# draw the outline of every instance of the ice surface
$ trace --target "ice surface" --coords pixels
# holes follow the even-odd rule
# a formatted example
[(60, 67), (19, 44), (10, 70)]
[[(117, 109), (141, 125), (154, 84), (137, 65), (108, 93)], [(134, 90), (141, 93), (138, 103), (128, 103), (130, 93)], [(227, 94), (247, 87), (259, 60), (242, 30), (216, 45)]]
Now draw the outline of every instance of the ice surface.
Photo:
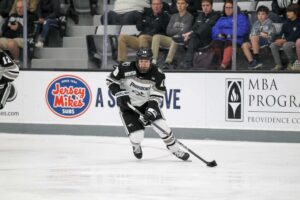
[(215, 168), (210, 168), (195, 157), (191, 156), (191, 162), (180, 161), (167, 150), (160, 139), (145, 138), (143, 142), (143, 151), (144, 155), (142, 160), (135, 160), (128, 138), (108, 137), (47, 135), (0, 134), (0, 200), (7, 200), (136, 200), (148, 200), (153, 199), (164, 200), (168, 199), (175, 200), (253, 200), (300, 200), (300, 144), (216, 141), (190, 140), (180, 140), (186, 145), (208, 161), (216, 160), (219, 165)]

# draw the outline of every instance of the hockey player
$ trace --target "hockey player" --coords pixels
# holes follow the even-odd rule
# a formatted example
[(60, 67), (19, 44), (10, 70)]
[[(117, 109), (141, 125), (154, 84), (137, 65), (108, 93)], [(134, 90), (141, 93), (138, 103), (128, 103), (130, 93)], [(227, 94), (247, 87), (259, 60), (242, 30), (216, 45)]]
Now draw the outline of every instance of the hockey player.
[[(166, 89), (164, 84), (165, 78), (164, 74), (156, 65), (152, 64), (152, 57), (153, 55), (151, 49), (143, 47), (137, 51), (137, 56), (136, 61), (129, 62), (125, 62), (116, 67), (112, 73), (108, 76), (107, 81), (108, 86), (113, 95), (116, 96), (117, 104), (120, 108), (120, 113), (122, 121), (127, 131), (127, 133), (133, 148), (133, 152), (136, 158), (141, 159), (142, 157), (142, 152), (141, 143), (144, 138), (144, 132), (145, 126), (149, 125), (151, 121), (153, 121), (169, 134), (167, 135), (155, 127), (153, 128), (163, 140), (169, 150), (177, 157), (183, 160), (187, 160), (189, 158), (189, 154), (181, 150), (171, 130), (167, 125), (159, 106), (163, 99)], [(132, 105), (142, 113), (144, 113), (144, 117), (140, 116), (131, 109), (128, 105), (128, 103)]]
[(17, 64), (13, 62), (11, 58), (4, 52), (0, 49), (0, 109), (3, 109), (7, 101), (8, 102), (13, 101), (16, 97), (16, 90), (12, 82), (13, 81), (18, 77), (19, 73), (19, 68)]

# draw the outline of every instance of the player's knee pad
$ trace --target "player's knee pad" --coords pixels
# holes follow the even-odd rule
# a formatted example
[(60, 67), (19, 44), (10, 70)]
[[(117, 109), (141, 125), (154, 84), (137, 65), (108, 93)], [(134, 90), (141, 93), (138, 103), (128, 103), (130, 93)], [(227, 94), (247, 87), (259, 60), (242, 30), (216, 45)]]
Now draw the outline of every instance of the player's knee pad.
[(130, 132), (129, 138), (132, 143), (136, 144), (140, 144), (144, 138), (144, 130), (139, 130), (135, 131), (131, 133)]
[[(159, 119), (154, 121), (156, 125), (157, 124), (162, 130), (159, 129), (157, 127), (153, 126), (154, 131), (162, 138), (166, 137), (166, 134), (164, 132), (168, 132), (166, 133), (170, 133), (171, 131), (171, 130), (168, 126), (165, 120), (163, 119)], [(164, 130), (164, 131), (163, 133), (163, 131), (161, 131)]]

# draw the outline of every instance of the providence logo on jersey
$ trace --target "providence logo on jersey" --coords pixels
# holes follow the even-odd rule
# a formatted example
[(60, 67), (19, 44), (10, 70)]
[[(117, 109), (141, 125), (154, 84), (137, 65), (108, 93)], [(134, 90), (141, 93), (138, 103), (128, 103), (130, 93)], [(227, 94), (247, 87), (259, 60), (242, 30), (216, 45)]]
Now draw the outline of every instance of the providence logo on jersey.
[(92, 97), (91, 91), (87, 83), (80, 78), (76, 76), (70, 75), (63, 75), (53, 80), (48, 86), (46, 93), (46, 99), (48, 106), (52, 112), (61, 117), (66, 118), (74, 118), (79, 116), (86, 112), (90, 105)]
[(243, 116), (244, 100), (243, 96), (244, 90), (243, 91), (244, 87), (243, 79), (226, 79), (226, 121), (244, 121)]

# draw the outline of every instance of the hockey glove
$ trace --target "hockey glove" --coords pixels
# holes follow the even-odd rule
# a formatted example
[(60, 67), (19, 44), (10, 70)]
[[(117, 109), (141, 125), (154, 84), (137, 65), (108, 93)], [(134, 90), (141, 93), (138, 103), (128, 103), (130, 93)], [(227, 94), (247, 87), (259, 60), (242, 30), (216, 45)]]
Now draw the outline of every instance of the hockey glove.
[(139, 116), (139, 119), (138, 120), (144, 125), (142, 126), (147, 126), (151, 124), (150, 121), (145, 120), (143, 116)]
[(144, 115), (144, 119), (147, 121), (154, 121), (156, 119), (157, 115), (158, 114), (156, 110), (152, 108), (147, 108), (145, 113)]
[(115, 95), (117, 99), (117, 104), (121, 109), (126, 110), (132, 110), (128, 107), (128, 103), (130, 103), (130, 101), (129, 92), (127, 91), (122, 90), (122, 91), (116, 93)]

